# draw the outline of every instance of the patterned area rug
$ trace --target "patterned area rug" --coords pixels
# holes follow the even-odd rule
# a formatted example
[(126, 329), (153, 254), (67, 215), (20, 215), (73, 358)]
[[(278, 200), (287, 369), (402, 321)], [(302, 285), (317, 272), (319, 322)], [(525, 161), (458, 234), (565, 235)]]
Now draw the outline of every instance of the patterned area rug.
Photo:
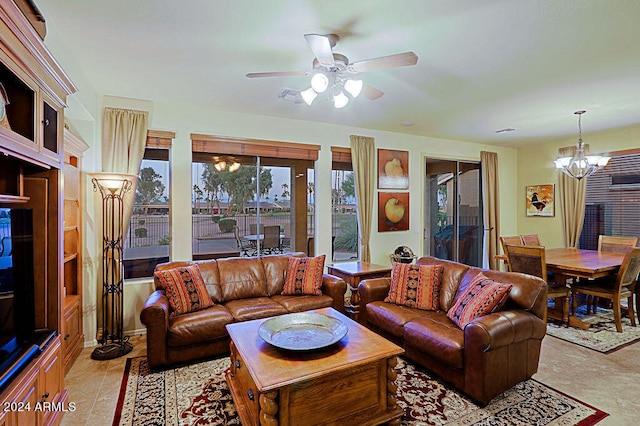
[(554, 320), (549, 321), (547, 329), (547, 334), (560, 339), (603, 353), (610, 353), (640, 340), (640, 326), (633, 327), (628, 317), (624, 315), (622, 317), (622, 333), (617, 333), (613, 317), (613, 310), (599, 307), (596, 314), (586, 314), (586, 306), (582, 305), (577, 308), (577, 317), (583, 321), (591, 325), (589, 329), (584, 330), (573, 327), (565, 327), (561, 322)]
[[(398, 404), (405, 410), (401, 425), (574, 425), (585, 426), (595, 424), (609, 415), (533, 380), (523, 382), (496, 398), (486, 408), (480, 408), (465, 397), (433, 379), (423, 370), (400, 358), (398, 364)], [(240, 425), (233, 401), (225, 381), (224, 372), (231, 365), (228, 357), (155, 373), (150, 371), (145, 357), (129, 358), (124, 375), (113, 425)]]

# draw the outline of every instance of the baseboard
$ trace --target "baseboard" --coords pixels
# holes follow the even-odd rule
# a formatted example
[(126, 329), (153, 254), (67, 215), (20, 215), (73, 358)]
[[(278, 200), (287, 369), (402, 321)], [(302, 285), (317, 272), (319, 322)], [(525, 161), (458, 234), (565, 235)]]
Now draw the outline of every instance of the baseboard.
[[(136, 336), (141, 336), (146, 335), (146, 328), (141, 328), (143, 329), (138, 329), (125, 332), (124, 335), (129, 337)], [(88, 348), (97, 346), (100, 343), (95, 339), (91, 340), (86, 340), (84, 343), (84, 348)]]

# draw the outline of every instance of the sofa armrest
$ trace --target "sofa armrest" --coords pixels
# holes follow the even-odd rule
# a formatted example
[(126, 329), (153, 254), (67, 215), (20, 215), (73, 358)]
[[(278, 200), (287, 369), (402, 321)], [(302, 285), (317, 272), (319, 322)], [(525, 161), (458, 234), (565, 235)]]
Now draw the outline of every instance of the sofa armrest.
[(345, 313), (344, 306), (344, 298), (346, 291), (346, 285), (345, 281), (340, 278), (333, 275), (327, 274), (323, 274), (322, 293), (329, 296), (333, 299), (333, 308), (342, 313)]
[(468, 324), (464, 329), (465, 351), (471, 350), (475, 353), (487, 352), (502, 347), (530, 339), (536, 339), (541, 340), (544, 336), (546, 332), (546, 326), (545, 322), (535, 315), (524, 310), (507, 310), (493, 313), (477, 319)]
[(155, 290), (147, 299), (144, 304), (140, 315), (140, 319), (147, 329), (147, 356), (150, 367), (155, 368), (160, 367), (167, 364), (167, 334), (169, 323), (169, 302), (163, 290)]
[(358, 320), (360, 323), (366, 325), (367, 321), (366, 310), (366, 305), (371, 302), (378, 301), (383, 301), (389, 292), (390, 284), (390, 278), (386, 277), (378, 278), (366, 279), (360, 282), (358, 288), (359, 303)]
[(546, 323), (534, 314), (524, 310), (506, 310), (490, 314), (473, 321), (464, 328), (464, 369), (465, 391), (484, 404), (497, 395), (517, 382), (527, 379), (537, 372), (540, 354), (541, 342), (546, 332)]

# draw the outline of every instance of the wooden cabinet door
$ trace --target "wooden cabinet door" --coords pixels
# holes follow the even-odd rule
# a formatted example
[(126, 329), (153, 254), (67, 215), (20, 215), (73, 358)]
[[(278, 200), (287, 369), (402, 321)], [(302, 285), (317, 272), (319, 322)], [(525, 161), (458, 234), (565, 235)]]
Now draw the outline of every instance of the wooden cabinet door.
[(60, 118), (62, 116), (53, 102), (52, 102), (45, 97), (42, 101), (41, 123), (41, 132), (40, 136), (41, 140), (41, 154), (42, 154), (52, 159), (57, 163), (61, 163), (62, 157), (62, 136)]
[[(54, 405), (60, 403), (62, 399), (63, 381), (63, 367), (61, 346), (59, 337), (46, 349), (40, 364), (40, 401), (45, 402), (49, 402)], [(52, 423), (53, 416), (62, 415), (61, 411), (55, 408), (52, 408), (47, 410), (43, 410), (43, 424), (47, 425)]]
[(4, 406), (3, 405), (3, 410), (0, 411), (0, 426), (13, 426), (12, 416), (11, 418), (12, 413), (4, 410)]
[(63, 340), (64, 368), (65, 374), (66, 374), (79, 354), (82, 349), (82, 335), (81, 331), (82, 327), (81, 309), (79, 297), (75, 297), (70, 305), (65, 306), (65, 310), (63, 328)]
[(14, 416), (14, 424), (18, 426), (27, 425), (31, 425), (38, 426), (42, 424), (40, 411), (36, 410), (36, 406), (40, 400), (39, 387), (39, 378), (38, 369), (34, 368), (31, 373), (19, 386), (20, 388), (15, 398), (12, 398), (12, 402), (16, 404), (17, 410), (13, 412)]

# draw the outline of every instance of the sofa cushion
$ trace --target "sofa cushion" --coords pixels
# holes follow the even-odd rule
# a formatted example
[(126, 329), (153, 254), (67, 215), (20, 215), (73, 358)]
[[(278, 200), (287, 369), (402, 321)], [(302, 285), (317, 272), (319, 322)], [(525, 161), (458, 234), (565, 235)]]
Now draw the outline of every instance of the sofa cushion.
[(196, 265), (190, 265), (155, 272), (154, 275), (165, 290), (170, 306), (170, 316), (173, 317), (186, 313), (198, 311), (214, 305), (207, 291), (198, 266)]
[(420, 316), (422, 311), (399, 305), (378, 301), (366, 304), (366, 309), (367, 321), (371, 324), (385, 331), (394, 336), (401, 338), (403, 337), (403, 326), (408, 322)]
[(459, 295), (454, 304), (447, 313), (448, 317), (462, 329), (471, 321), (501, 308), (507, 300), (512, 285), (497, 282), (488, 278), (483, 274), (479, 272), (469, 284), (467, 288)]
[(415, 348), (449, 365), (459, 369), (463, 369), (464, 357), (464, 332), (446, 316), (444, 311), (437, 312), (426, 312), (424, 316), (419, 317), (408, 322), (404, 326), (404, 340), (406, 344)]
[(296, 258), (294, 257), (289, 258), (288, 268), (286, 273), (284, 287), (282, 293), (284, 295), (323, 295), (321, 290), (322, 284), (324, 267), (325, 255), (315, 257)]
[(191, 313), (181, 315), (169, 320), (169, 325), (167, 331), (167, 343), (169, 346), (176, 347), (198, 343), (228, 337), (225, 326), (233, 322), (233, 317), (225, 307), (221, 305), (216, 305), (206, 309)]
[(305, 257), (305, 253), (295, 252), (293, 253), (261, 256), (265, 274), (268, 296), (279, 295), (282, 293), (284, 286), (285, 278), (289, 263), (289, 257)]
[(394, 262), (391, 273), (391, 280), (389, 294), (384, 300), (386, 302), (424, 310), (431, 310), (435, 311), (439, 309), (439, 297), (441, 285), (441, 278), (443, 267), (439, 265), (416, 265)]
[(223, 300), (222, 295), (222, 290), (220, 284), (220, 279), (217, 261), (212, 259), (203, 260), (195, 262), (198, 266), (204, 282), (212, 299), (216, 303), (222, 303)]
[(277, 303), (283, 306), (291, 313), (298, 312), (302, 312), (314, 309), (318, 309), (333, 306), (333, 301), (332, 297), (325, 295), (318, 296), (304, 295), (299, 296), (279, 295), (275, 295), (270, 298)]
[(288, 313), (286, 308), (267, 297), (256, 297), (258, 298), (241, 299), (230, 301), (225, 303), (225, 306), (229, 311), (236, 321), (245, 321), (280, 315)]
[(268, 295), (264, 268), (261, 259), (257, 257), (251, 258), (232, 258), (218, 259), (217, 261), (220, 278), (220, 284), (224, 302), (234, 300), (258, 297), (265, 297)]
[(440, 308), (444, 311), (448, 311), (452, 305), (459, 288), (460, 282), (470, 268), (470, 266), (451, 261), (429, 257), (423, 257), (416, 261), (416, 265), (442, 265), (444, 268), (441, 279), (440, 304)]

